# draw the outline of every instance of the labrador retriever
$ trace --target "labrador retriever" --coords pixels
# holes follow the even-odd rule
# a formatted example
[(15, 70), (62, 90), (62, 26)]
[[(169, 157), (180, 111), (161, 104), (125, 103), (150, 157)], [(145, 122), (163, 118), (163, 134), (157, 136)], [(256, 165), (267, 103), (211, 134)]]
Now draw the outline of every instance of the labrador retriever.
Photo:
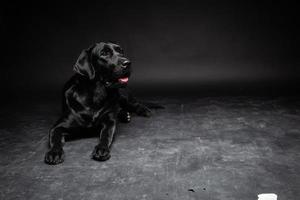
[(126, 88), (131, 72), (131, 62), (124, 55), (122, 48), (117, 44), (111, 42), (103, 43), (105, 42), (97, 43), (82, 51), (73, 68), (76, 73), (66, 84), (64, 89), (63, 104), (63, 113), (61, 117), (49, 131), (49, 150), (46, 154), (44, 159), (45, 163), (52, 165), (58, 164), (64, 162), (64, 154), (63, 147), (66, 138), (71, 137), (77, 134), (83, 135), (90, 131), (99, 135), (99, 143), (95, 147), (92, 153), (92, 159), (99, 161), (104, 161), (110, 159), (110, 149), (116, 128), (117, 121), (128, 122), (131, 120), (131, 112), (141, 116), (149, 117), (151, 113), (150, 107), (162, 108), (158, 105), (153, 104), (148, 107), (131, 96)]

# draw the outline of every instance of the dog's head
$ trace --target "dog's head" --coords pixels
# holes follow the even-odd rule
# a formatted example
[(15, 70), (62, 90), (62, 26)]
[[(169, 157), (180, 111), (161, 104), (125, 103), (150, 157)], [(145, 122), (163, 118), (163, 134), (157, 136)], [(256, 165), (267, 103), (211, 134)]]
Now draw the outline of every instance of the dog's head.
[(80, 75), (85, 76), (91, 80), (99, 80), (103, 81), (107, 85), (114, 87), (119, 87), (126, 86), (131, 72), (130, 61), (124, 55), (122, 48), (117, 44), (115, 44), (110, 42), (106, 43), (102, 42), (101, 43), (97, 43), (87, 49), (83, 50), (74, 66), (74, 71)]

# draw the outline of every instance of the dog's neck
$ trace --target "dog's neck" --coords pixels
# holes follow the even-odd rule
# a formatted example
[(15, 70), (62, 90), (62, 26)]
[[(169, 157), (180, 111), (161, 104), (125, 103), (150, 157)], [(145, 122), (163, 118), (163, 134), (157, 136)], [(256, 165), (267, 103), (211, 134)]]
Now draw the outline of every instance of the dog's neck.
[(100, 86), (105, 88), (107, 90), (114, 91), (112, 90), (116, 90), (121, 87), (117, 85), (119, 84), (103, 79), (105, 78), (101, 77), (97, 77), (93, 79), (89, 79), (88, 77), (84, 76), (80, 76), (82, 75), (78, 76), (80, 80), (86, 83), (86, 84), (90, 84), (98, 87)]

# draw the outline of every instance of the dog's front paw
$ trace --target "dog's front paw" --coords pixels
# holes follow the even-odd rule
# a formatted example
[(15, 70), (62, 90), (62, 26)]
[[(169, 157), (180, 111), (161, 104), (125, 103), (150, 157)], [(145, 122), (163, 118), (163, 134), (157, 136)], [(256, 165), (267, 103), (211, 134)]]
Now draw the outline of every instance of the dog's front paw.
[(92, 158), (95, 160), (100, 161), (104, 161), (108, 160), (111, 156), (110, 157), (110, 152), (108, 148), (106, 147), (102, 147), (104, 146), (97, 145), (94, 150), (92, 154)]
[(145, 106), (144, 105), (140, 105), (137, 109), (136, 111), (137, 115), (146, 117), (150, 117), (151, 115), (151, 110)]
[(53, 148), (49, 151), (46, 153), (44, 161), (46, 161), (44, 162), (50, 165), (54, 165), (62, 163), (64, 160), (64, 152), (62, 148), (63, 147), (58, 147), (60, 148)]

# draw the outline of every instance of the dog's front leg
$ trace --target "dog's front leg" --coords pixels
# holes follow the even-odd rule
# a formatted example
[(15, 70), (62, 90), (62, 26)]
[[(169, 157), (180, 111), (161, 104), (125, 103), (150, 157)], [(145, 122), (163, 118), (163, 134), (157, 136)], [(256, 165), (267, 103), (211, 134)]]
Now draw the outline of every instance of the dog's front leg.
[(50, 149), (45, 155), (44, 161), (48, 164), (53, 165), (55, 165), (63, 162), (64, 160), (64, 155), (63, 146), (65, 142), (65, 136), (69, 135), (71, 131), (72, 127), (78, 126), (77, 123), (71, 115), (66, 116), (68, 117), (63, 117), (57, 121), (55, 125), (51, 129), (49, 132), (49, 145)]
[(49, 133), (49, 142), (50, 150), (46, 153), (45, 158), (45, 160), (44, 160), (47, 164), (54, 165), (61, 163), (64, 161), (64, 150), (63, 152), (64, 136), (65, 128), (63, 127), (57, 126), (53, 128), (52, 128)]
[(99, 129), (100, 129), (100, 132), (99, 143), (95, 148), (92, 154), (92, 158), (95, 160), (100, 161), (104, 161), (109, 159), (110, 157), (110, 147), (112, 143), (114, 135), (116, 128), (116, 118), (115, 113), (109, 113), (103, 119)]

